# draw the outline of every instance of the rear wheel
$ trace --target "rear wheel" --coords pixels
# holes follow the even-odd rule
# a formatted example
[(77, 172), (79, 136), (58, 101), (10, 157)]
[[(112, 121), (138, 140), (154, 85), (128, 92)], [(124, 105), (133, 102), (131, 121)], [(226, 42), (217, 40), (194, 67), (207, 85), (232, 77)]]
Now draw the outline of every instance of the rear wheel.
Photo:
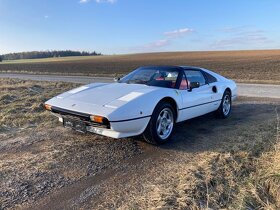
[(226, 90), (224, 93), (221, 104), (220, 105), (220, 106), (216, 112), (217, 116), (221, 118), (226, 118), (230, 115), (232, 106), (231, 98), (231, 94), (230, 91)]
[(174, 109), (170, 104), (165, 102), (160, 102), (156, 107), (152, 115), (149, 123), (146, 129), (143, 134), (145, 141), (152, 144), (159, 145), (165, 143), (171, 139), (171, 137), (173, 130), (175, 122), (176, 116), (175, 118), (175, 113)]

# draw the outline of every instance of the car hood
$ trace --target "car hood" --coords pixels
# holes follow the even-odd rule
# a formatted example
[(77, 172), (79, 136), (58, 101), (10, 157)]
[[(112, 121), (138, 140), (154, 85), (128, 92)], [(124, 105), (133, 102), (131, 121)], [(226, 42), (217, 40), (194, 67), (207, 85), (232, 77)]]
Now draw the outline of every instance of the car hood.
[(53, 98), (45, 103), (61, 108), (74, 111), (87, 113), (92, 114), (108, 115), (113, 110), (144, 94), (152, 91), (159, 88), (155, 87), (138, 84), (114, 83), (108, 83), (110, 84), (102, 83), (95, 83), (87, 85), (68, 91)]
[(117, 99), (130, 100), (140, 95), (144, 92), (146, 92), (146, 90), (151, 89), (149, 86), (143, 85), (133, 84), (117, 83), (114, 83), (110, 84), (101, 84), (97, 86), (93, 85), (83, 86), (79, 88), (69, 91), (67, 96), (58, 96), (58, 97), (75, 101), (89, 103), (93, 105), (98, 105), (103, 106)]

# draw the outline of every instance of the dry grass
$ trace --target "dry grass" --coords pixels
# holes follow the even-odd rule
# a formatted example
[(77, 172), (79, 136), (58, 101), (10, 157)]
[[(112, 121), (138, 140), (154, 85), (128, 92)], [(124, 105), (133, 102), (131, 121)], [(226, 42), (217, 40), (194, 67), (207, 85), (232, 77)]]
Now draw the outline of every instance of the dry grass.
[(103, 171), (108, 168), (113, 167), (119, 162), (126, 158), (138, 154), (140, 151), (134, 141), (121, 140), (117, 141), (108, 138), (95, 135), (83, 135), (61, 127), (58, 123), (57, 119), (48, 112), (43, 109), (43, 102), (56, 95), (77, 86), (77, 84), (66, 83), (25, 81), (10, 79), (0, 79), (0, 189), (0, 209), (14, 208), (23, 203), (28, 202), (32, 203), (35, 200), (47, 194), (52, 190), (61, 188), (87, 176), (92, 176)]
[[(140, 197), (136, 195), (131, 201), (130, 205), (123, 204), (122, 209), (131, 208), (145, 208), (174, 209), (262, 209), (275, 210), (280, 208), (280, 152), (279, 147), (280, 143), (273, 140), (271, 142), (256, 142), (261, 139), (251, 139), (250, 143), (255, 144), (250, 150), (243, 144), (236, 143), (229, 153), (223, 146), (220, 152), (206, 152), (198, 153), (189, 163), (184, 154), (177, 155), (175, 160), (168, 160), (164, 163), (162, 168), (152, 169), (151, 174), (156, 175), (161, 174), (158, 178), (144, 186), (145, 190)], [(262, 133), (263, 137), (262, 141), (265, 141), (266, 137), (271, 138), (269, 133), (264, 134), (264, 129)], [(274, 150), (275, 143), (279, 148)], [(245, 151), (240, 148), (245, 147)], [(270, 132), (274, 130), (270, 128)]]
[(78, 86), (77, 84), (65, 83), (56, 83), (40, 82), (38, 86), (35, 82), (29, 81), (25, 81), (9, 79), (0, 79), (0, 122), (0, 137), (6, 133), (12, 134), (11, 130), (12, 131), (18, 131), (26, 129), (31, 127), (35, 127), (39, 126), (43, 127), (47, 124), (53, 123), (53, 118), (51, 118), (49, 114), (44, 111), (43, 107), (43, 103), (48, 99), (60, 93)]
[[(279, 109), (279, 104), (273, 105), (263, 105), (253, 102), (247, 104), (239, 103), (234, 109), (232, 118), (222, 122), (204, 117), (193, 120), (185, 126), (184, 124), (177, 129), (175, 137), (176, 141), (170, 145), (164, 146), (159, 158), (153, 157), (147, 160), (141, 161), (141, 165), (127, 171), (135, 171), (129, 174), (129, 180), (125, 178), (128, 174), (124, 172), (123, 177), (114, 177), (100, 190), (102, 194), (101, 198), (92, 197), (90, 204), (82, 205), (83, 209), (91, 208), (102, 209), (110, 208), (115, 209), (233, 209), (268, 209), (275, 210), (280, 208), (279, 201), (280, 168), (279, 159), (280, 155), (279, 142), (276, 138), (279, 134), (279, 121), (275, 114), (275, 107)], [(109, 185), (110, 189), (106, 190)]]
[(264, 51), (237, 51), (215, 52), (185, 52), (163, 53), (136, 54), (128, 55), (106, 56), (102, 56), (79, 58), (76, 57), (70, 58), (45, 59), (36, 61), (35, 60), (15, 61), (11, 63), (5, 63), (0, 64), (0, 72), (19, 72), (24, 73), (29, 72), (43, 74), (54, 74), (61, 73), (59, 74), (84, 75), (113, 76), (116, 74), (124, 74), (140, 66), (147, 65), (189, 65), (198, 66), (211, 69), (225, 76), (240, 82), (269, 83), (273, 83), (280, 84), (280, 50), (268, 50)]
[(280, 132), (279, 128), (280, 118), (279, 120), (278, 108), (275, 109), (276, 115), (276, 133), (275, 137), (276, 139), (275, 144), (270, 145), (271, 147), (269, 151), (265, 153), (263, 153), (259, 159), (255, 160), (255, 164), (257, 169), (252, 175), (242, 194), (243, 206), (247, 209), (264, 209), (271, 210), (280, 208), (280, 140), (279, 136)]
[[(60, 188), (64, 194), (68, 194), (67, 188), (63, 191), (64, 187), (71, 187), (73, 183), (79, 189), (79, 181), (89, 177), (93, 177), (85, 186), (85, 190), (78, 191), (74, 207), (88, 209), (208, 209), (280, 209), (280, 178), (279, 103), (274, 103), (244, 99), (234, 104), (233, 115), (225, 121), (216, 119), (211, 116), (206, 116), (178, 125), (174, 137), (174, 142), (159, 148), (155, 148), (146, 144), (130, 139), (115, 140), (95, 135), (84, 135), (69, 131), (59, 127), (56, 119), (42, 109), (42, 103), (49, 98), (59, 93), (77, 86), (77, 84), (46, 82), (25, 81), (9, 79), (0, 79), (0, 98), (0, 208), (8, 208), (18, 207), (24, 203), (29, 203), (33, 208), (33, 202)], [(100, 175), (99, 180), (95, 180), (95, 175)], [(98, 185), (91, 185), (93, 181), (97, 181)], [(56, 202), (69, 202), (58, 199)], [(103, 175), (109, 172), (107, 176)]]

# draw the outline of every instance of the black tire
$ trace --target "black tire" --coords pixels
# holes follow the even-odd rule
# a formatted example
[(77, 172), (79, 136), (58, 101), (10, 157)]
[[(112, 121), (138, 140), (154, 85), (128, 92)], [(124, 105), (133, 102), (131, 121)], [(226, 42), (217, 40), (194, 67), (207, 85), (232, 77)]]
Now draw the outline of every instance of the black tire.
[[(156, 107), (154, 110), (149, 123), (146, 128), (143, 134), (145, 141), (151, 144), (156, 145), (160, 145), (170, 141), (174, 129), (176, 118), (176, 113), (173, 107), (169, 103), (165, 102), (160, 102)], [(157, 128), (159, 128), (159, 124), (164, 130), (164, 124), (166, 128), (167, 131), (169, 126), (169, 125), (164, 122), (163, 115), (167, 112), (171, 114), (170, 118), (166, 118), (166, 123), (169, 123), (169, 120), (172, 120), (171, 132), (169, 130), (165, 138), (161, 138), (165, 135), (163, 131), (161, 131), (162, 135), (158, 133)], [(159, 114), (160, 115), (162, 116), (160, 118)]]
[[(224, 119), (230, 116), (232, 108), (231, 94), (229, 90), (226, 90), (223, 95), (223, 97), (220, 105), (216, 112), (216, 115), (219, 119), (220, 118)], [(225, 103), (228, 104), (227, 108), (225, 108)], [(226, 102), (227, 101), (229, 102)]]

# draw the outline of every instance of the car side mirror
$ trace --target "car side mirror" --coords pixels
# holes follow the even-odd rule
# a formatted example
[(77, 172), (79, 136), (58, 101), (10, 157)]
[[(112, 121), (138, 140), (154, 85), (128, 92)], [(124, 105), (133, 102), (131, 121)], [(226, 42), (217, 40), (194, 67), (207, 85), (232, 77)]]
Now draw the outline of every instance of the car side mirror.
[(192, 82), (190, 83), (190, 87), (189, 91), (192, 91), (192, 89), (197, 88), (201, 87), (200, 86), (200, 83), (198, 82)]
[(116, 82), (120, 81), (120, 77), (115, 77), (114, 80)]

